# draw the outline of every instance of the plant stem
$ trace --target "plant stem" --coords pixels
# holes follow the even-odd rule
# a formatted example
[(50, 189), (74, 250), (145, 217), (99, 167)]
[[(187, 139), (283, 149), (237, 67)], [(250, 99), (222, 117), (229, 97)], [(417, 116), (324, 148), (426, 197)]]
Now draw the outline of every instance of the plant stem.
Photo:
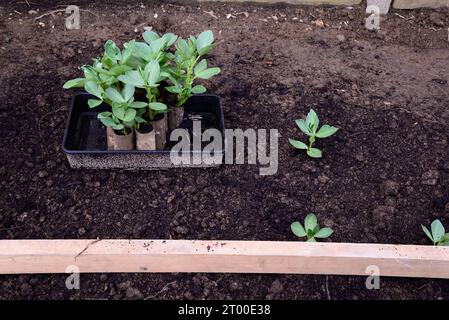
[(315, 141), (315, 136), (310, 136), (309, 139), (309, 149), (312, 148), (313, 145)]

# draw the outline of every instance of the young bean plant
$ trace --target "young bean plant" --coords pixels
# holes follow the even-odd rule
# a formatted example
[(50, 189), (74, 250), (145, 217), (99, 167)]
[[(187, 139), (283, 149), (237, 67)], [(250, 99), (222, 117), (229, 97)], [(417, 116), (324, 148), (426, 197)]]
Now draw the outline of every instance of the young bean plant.
[(445, 229), (443, 225), (440, 220), (437, 219), (432, 222), (431, 226), (431, 230), (429, 232), (429, 229), (422, 225), (422, 229), (427, 236), (433, 243), (434, 245), (443, 246), (449, 246), (449, 233), (445, 233)]
[(220, 73), (220, 68), (216, 67), (208, 68), (207, 60), (201, 58), (214, 48), (214, 36), (212, 31), (208, 30), (201, 33), (197, 38), (191, 35), (187, 41), (179, 37), (176, 47), (176, 51), (174, 56), (175, 68), (170, 69), (170, 80), (173, 84), (165, 89), (177, 95), (176, 107), (180, 107), (194, 94), (198, 94), (206, 92), (206, 88), (202, 85), (193, 85), (196, 79), (208, 79)]
[(332, 126), (326, 124), (319, 128), (319, 119), (315, 111), (312, 108), (307, 115), (306, 120), (300, 119), (295, 121), (299, 129), (305, 134), (309, 136), (309, 140), (308, 144), (302, 142), (294, 139), (289, 139), (289, 143), (294, 147), (303, 150), (307, 150), (308, 157), (317, 158), (321, 158), (322, 154), (321, 150), (313, 147), (316, 140), (316, 138), (326, 138), (331, 136), (337, 132), (339, 129)]
[(123, 90), (120, 92), (116, 89), (112, 87), (106, 88), (105, 95), (111, 102), (112, 112), (108, 111), (102, 112), (98, 114), (98, 118), (104, 125), (112, 127), (115, 131), (122, 131), (123, 135), (129, 133), (128, 127), (129, 129), (134, 127), (138, 129), (140, 124), (146, 122), (142, 117), (143, 112), (148, 104), (144, 102), (134, 101), (134, 97), (135, 87), (125, 83)]
[(117, 78), (133, 68), (127, 64), (132, 56), (135, 44), (134, 40), (124, 44), (124, 49), (120, 50), (112, 40), (108, 40), (105, 44), (104, 49), (104, 53), (101, 59), (95, 59), (92, 65), (81, 66), (81, 69), (84, 74), (84, 78), (78, 78), (67, 81), (64, 85), (63, 88), (67, 89), (84, 87), (84, 90), (96, 97), (87, 101), (90, 108), (93, 108), (98, 106), (104, 102), (110, 105), (112, 103), (105, 95), (106, 88), (114, 87), (121, 91), (121, 84)]
[(295, 222), (291, 224), (291, 229), (293, 233), (297, 236), (301, 238), (306, 237), (308, 242), (316, 242), (316, 238), (327, 238), (331, 236), (334, 231), (330, 228), (320, 228), (317, 219), (316, 214), (311, 213), (307, 215), (304, 221), (304, 226), (299, 222)]
[(159, 86), (160, 81), (165, 77), (161, 72), (160, 66), (158, 60), (150, 60), (146, 65), (144, 69), (139, 67), (138, 70), (132, 70), (128, 71), (125, 75), (120, 76), (118, 79), (124, 83), (140, 88), (145, 89), (148, 102), (147, 104), (148, 108), (149, 119), (153, 120), (156, 115), (163, 112), (167, 111), (167, 107), (165, 103), (157, 102), (158, 93), (157, 89)]

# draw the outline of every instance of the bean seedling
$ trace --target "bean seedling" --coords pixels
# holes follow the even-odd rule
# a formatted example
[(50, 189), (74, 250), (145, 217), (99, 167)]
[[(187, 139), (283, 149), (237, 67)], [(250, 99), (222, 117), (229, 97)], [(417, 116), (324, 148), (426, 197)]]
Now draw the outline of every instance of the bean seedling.
[(180, 107), (194, 94), (198, 94), (206, 92), (206, 88), (202, 85), (193, 86), (194, 81), (197, 79), (208, 79), (220, 73), (220, 68), (217, 67), (209, 68), (206, 59), (200, 59), (206, 54), (212, 50), (214, 46), (214, 37), (212, 31), (208, 30), (203, 32), (196, 38), (191, 35), (187, 41), (179, 37), (176, 47), (176, 51), (174, 56), (174, 60), (176, 67), (171, 70), (171, 75), (169, 78), (173, 85), (165, 88), (166, 90), (177, 95), (176, 107)]
[(315, 111), (312, 108), (307, 115), (306, 120), (300, 119), (295, 121), (299, 129), (305, 134), (309, 136), (309, 141), (308, 145), (300, 141), (292, 139), (288, 139), (290, 144), (297, 149), (306, 150), (309, 157), (316, 158), (321, 158), (322, 154), (321, 150), (313, 147), (316, 140), (316, 138), (326, 138), (331, 136), (337, 132), (339, 129), (332, 126), (326, 124), (319, 128), (319, 119)]
[(331, 236), (334, 231), (330, 228), (320, 228), (317, 219), (316, 214), (311, 213), (307, 215), (304, 221), (304, 226), (299, 222), (295, 222), (291, 224), (291, 229), (293, 233), (297, 236), (301, 238), (306, 236), (308, 242), (316, 242), (316, 238), (327, 238)]
[(112, 87), (106, 88), (105, 95), (111, 102), (112, 112), (108, 111), (102, 112), (98, 114), (98, 118), (104, 125), (112, 127), (115, 131), (122, 131), (124, 135), (128, 133), (127, 128), (137, 127), (138, 128), (141, 123), (147, 122), (141, 117), (147, 105), (147, 102), (134, 101), (134, 97), (135, 87), (131, 85), (126, 84), (121, 92)]
[(449, 246), (449, 233), (445, 233), (445, 229), (440, 220), (437, 219), (432, 222), (431, 226), (431, 230), (429, 232), (429, 229), (422, 225), (422, 229), (427, 236), (433, 243), (434, 245), (443, 246)]
[(80, 68), (84, 74), (84, 78), (78, 78), (67, 81), (62, 88), (66, 89), (83, 87), (87, 92), (95, 96), (95, 99), (89, 99), (88, 104), (91, 109), (98, 106), (104, 102), (110, 105), (112, 103), (105, 95), (106, 89), (112, 86), (120, 89), (119, 77), (133, 68), (127, 65), (128, 62), (132, 56), (135, 45), (135, 41), (133, 40), (124, 44), (124, 49), (120, 50), (112, 40), (107, 40), (104, 46), (104, 53), (101, 59), (94, 59), (93, 65), (85, 65)]
[(148, 62), (143, 70), (139, 66), (139, 70), (132, 70), (128, 71), (125, 75), (121, 75), (118, 79), (124, 83), (140, 88), (145, 89), (148, 101), (147, 105), (149, 109), (149, 119), (153, 120), (155, 116), (159, 113), (165, 112), (167, 110), (167, 106), (163, 103), (156, 101), (157, 97), (157, 89), (159, 85), (159, 82), (163, 79), (164, 75), (161, 75), (161, 71), (159, 63), (157, 60), (152, 60)]

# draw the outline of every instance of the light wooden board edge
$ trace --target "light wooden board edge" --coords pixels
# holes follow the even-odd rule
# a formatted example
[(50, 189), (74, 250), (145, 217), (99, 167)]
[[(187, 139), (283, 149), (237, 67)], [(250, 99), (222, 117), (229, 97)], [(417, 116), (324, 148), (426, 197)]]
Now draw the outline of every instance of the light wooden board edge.
[(394, 0), (393, 7), (397, 9), (406, 9), (429, 8), (436, 8), (449, 7), (449, 0)]
[(313, 274), (344, 275), (368, 275), (368, 266), (377, 266), (382, 276), (437, 278), (449, 278), (449, 247), (402, 245), (288, 242), (264, 241), (165, 240), (0, 240), (0, 274), (65, 273), (69, 266), (76, 266), (81, 273), (169, 272), (244, 273)]
[(269, 4), (280, 3), (286, 3), (296, 5), (349, 5), (353, 5), (360, 4), (363, 0), (196, 0), (199, 2), (218, 2), (216, 1), (223, 2), (246, 2), (265, 3)]

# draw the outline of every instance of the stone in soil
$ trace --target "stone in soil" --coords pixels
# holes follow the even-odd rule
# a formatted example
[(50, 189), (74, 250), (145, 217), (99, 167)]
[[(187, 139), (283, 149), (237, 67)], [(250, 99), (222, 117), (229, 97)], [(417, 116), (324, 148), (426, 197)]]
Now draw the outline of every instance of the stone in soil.
[(439, 177), (439, 173), (438, 170), (429, 170), (422, 175), (422, 184), (432, 186), (436, 185)]

